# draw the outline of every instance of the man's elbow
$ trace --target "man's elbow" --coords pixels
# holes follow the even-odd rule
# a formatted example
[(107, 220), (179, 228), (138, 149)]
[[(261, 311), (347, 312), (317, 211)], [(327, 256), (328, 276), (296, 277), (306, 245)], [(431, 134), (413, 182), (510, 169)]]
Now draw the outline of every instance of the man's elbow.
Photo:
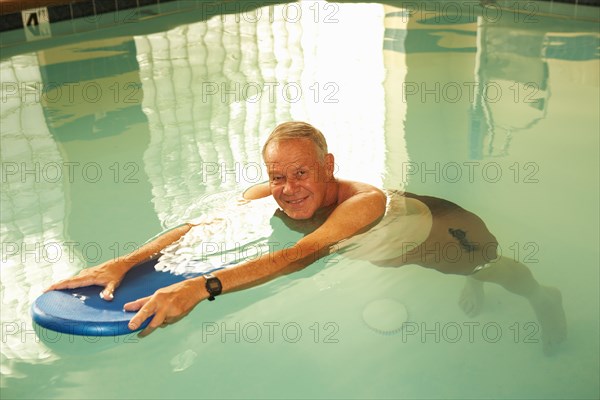
[(371, 212), (370, 211), (370, 215), (372, 219), (370, 222), (377, 221), (382, 218), (385, 213), (387, 205), (387, 198), (383, 191), (375, 189), (367, 193), (368, 198), (369, 202), (368, 208)]

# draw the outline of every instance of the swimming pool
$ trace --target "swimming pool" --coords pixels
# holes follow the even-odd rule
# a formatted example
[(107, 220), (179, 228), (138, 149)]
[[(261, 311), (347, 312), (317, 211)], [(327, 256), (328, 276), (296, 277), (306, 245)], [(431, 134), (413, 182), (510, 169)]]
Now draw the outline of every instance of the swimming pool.
[[(484, 9), (471, 3), (405, 3), (367, 4), (310, 2), (261, 6), (226, 10), (210, 18), (184, 1), (167, 13), (146, 12), (130, 23), (116, 17), (105, 27), (94, 19), (73, 22), (89, 28), (66, 36), (68, 22), (52, 26), (52, 39), (5, 46), (0, 67), (2, 82), (2, 270), (1, 398), (599, 398), (598, 183), (599, 83), (597, 9), (579, 8), (577, 18), (552, 17), (542, 2), (521, 2), (518, 10), (491, 5)], [(101, 340), (34, 331), (29, 316), (29, 305), (49, 283), (114, 256), (125, 253), (166, 227), (219, 209), (226, 197), (264, 178), (260, 162), (260, 143), (277, 122), (306, 119), (323, 131), (336, 158), (337, 176), (448, 199), (480, 216), (500, 242), (502, 252), (528, 265), (540, 282), (561, 289), (569, 327), (568, 339), (551, 358), (541, 351), (539, 326), (525, 301), (488, 284), (486, 308), (477, 318), (465, 317), (457, 303), (465, 279), (413, 266), (385, 268), (337, 256), (261, 286), (200, 304), (187, 318), (142, 340), (132, 335)], [(408, 319), (402, 330), (374, 331), (362, 318), (382, 301), (406, 307)], [(236, 216), (222, 211), (234, 226)]]

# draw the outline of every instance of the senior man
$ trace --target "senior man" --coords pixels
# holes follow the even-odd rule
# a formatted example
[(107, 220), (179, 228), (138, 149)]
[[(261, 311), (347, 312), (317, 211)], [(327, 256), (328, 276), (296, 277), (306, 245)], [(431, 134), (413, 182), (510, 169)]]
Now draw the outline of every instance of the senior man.
[[(468, 315), (477, 315), (483, 303), (483, 282), (492, 282), (502, 285), (505, 289), (528, 299), (541, 325), (544, 350), (550, 353), (566, 335), (566, 325), (560, 292), (554, 288), (539, 285), (527, 267), (513, 260), (497, 255), (497, 241), (478, 217), (454, 204), (442, 199), (392, 191), (384, 191), (365, 183), (336, 179), (334, 175), (334, 156), (328, 152), (325, 138), (319, 130), (305, 122), (287, 122), (277, 126), (265, 142), (262, 153), (269, 176), (269, 182), (252, 187), (244, 193), (244, 199), (253, 200), (272, 195), (280, 208), (279, 214), (289, 226), (300, 225), (312, 227), (292, 247), (261, 255), (257, 258), (157, 290), (153, 295), (125, 304), (125, 310), (137, 312), (128, 325), (134, 331), (150, 316), (155, 315), (141, 335), (147, 335), (158, 327), (175, 322), (185, 316), (202, 300), (212, 300), (218, 295), (251, 287), (305, 267), (330, 252), (337, 251), (350, 257), (363, 258), (377, 265), (395, 267), (407, 264), (416, 264), (446, 273), (469, 275), (459, 303)], [(121, 280), (130, 269), (153, 257), (187, 233), (194, 225), (185, 224), (164, 234), (128, 255), (82, 271), (75, 277), (58, 282), (46, 290), (51, 290), (93, 285), (104, 286), (101, 297), (110, 301)], [(450, 258), (438, 250), (453, 245), (457, 252)]]

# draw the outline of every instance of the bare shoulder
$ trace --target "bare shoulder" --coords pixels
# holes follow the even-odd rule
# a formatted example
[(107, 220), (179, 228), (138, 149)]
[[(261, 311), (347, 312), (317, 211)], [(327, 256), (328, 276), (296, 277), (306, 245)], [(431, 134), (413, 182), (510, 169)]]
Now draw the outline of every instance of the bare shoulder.
[(387, 198), (384, 192), (372, 185), (360, 182), (344, 180), (337, 180), (337, 204), (335, 208), (320, 227), (299, 241), (298, 246), (309, 248), (323, 248), (369, 229), (384, 215), (387, 202)]
[(356, 196), (366, 196), (376, 201), (378, 200), (384, 203), (387, 201), (385, 193), (380, 189), (372, 185), (366, 183), (354, 181), (344, 180), (338, 180), (339, 187), (338, 192), (338, 204), (340, 204), (347, 200)]

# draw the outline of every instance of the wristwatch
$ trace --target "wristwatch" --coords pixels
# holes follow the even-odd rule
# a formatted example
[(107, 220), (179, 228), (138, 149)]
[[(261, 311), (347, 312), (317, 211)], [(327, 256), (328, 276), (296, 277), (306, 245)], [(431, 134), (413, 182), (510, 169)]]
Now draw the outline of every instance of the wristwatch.
[(215, 300), (215, 296), (222, 294), (222, 284), (220, 280), (212, 274), (208, 273), (203, 275), (206, 281), (204, 286), (209, 294), (208, 300), (211, 301)]

